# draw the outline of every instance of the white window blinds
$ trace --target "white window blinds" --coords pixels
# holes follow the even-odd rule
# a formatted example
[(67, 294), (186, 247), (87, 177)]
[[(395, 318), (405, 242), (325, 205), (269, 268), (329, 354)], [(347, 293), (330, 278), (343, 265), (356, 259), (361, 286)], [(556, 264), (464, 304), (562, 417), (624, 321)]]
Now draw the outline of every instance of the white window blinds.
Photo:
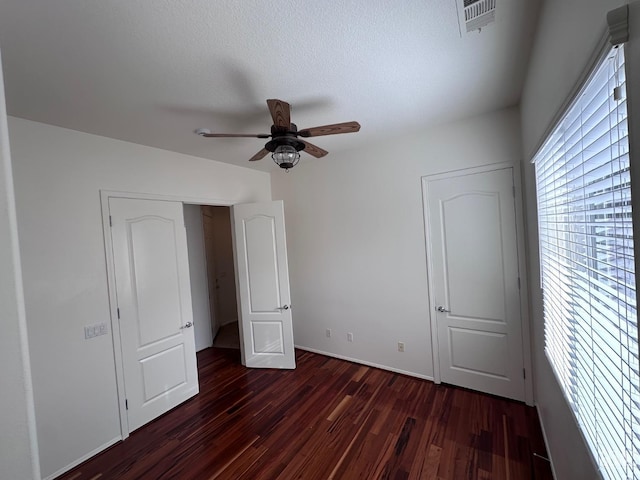
[(604, 479), (640, 479), (640, 386), (638, 356), (638, 340), (631, 201), (624, 52), (622, 46), (612, 51), (596, 70), (534, 159), (536, 168), (541, 271), (544, 311), (546, 352)]

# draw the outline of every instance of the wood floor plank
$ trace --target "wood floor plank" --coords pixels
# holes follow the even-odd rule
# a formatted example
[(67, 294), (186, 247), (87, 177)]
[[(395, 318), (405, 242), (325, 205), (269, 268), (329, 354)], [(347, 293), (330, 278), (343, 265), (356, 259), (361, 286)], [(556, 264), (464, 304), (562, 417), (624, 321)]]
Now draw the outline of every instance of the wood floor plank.
[(352, 363), (308, 352), (296, 351), (297, 369), (290, 371), (245, 368), (240, 365), (238, 352), (230, 349), (207, 349), (198, 353), (200, 394), (133, 433), (130, 437), (61, 476), (58, 480), (143, 480), (169, 479), (192, 480), (293, 480), (367, 480), (388, 479), (453, 480), (468, 479), (491, 480), (546, 480), (552, 478), (536, 412), (523, 404)]

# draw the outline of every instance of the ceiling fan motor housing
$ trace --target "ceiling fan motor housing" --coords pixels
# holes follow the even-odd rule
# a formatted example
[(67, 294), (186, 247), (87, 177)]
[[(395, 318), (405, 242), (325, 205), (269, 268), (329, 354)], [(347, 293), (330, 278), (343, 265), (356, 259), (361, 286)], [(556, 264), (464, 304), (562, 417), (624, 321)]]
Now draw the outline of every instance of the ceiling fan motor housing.
[(289, 130), (284, 130), (274, 125), (271, 128), (272, 140), (271, 140), (265, 144), (265, 149), (271, 152), (274, 152), (278, 146), (287, 145), (294, 147), (298, 151), (305, 149), (305, 143), (297, 139), (297, 126), (291, 122)]
[(271, 152), (274, 152), (278, 146), (287, 145), (294, 147), (296, 151), (300, 151), (305, 148), (305, 144), (293, 136), (287, 136), (274, 137), (273, 139), (265, 144), (265, 149)]

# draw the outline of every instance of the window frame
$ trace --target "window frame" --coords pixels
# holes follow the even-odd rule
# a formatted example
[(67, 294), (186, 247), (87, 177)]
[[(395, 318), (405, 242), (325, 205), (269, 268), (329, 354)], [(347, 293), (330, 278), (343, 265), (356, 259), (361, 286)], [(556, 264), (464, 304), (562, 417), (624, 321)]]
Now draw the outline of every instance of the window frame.
[[(578, 102), (597, 73), (602, 63), (606, 61), (611, 51), (610, 36), (606, 35), (607, 42), (601, 42), (601, 47), (590, 63), (587, 74), (583, 74), (579, 88), (574, 89), (574, 93), (564, 105), (550, 128), (546, 131), (541, 144), (533, 157), (532, 164), (536, 161), (543, 150), (551, 143), (555, 143), (553, 137), (556, 133), (556, 129), (560, 126), (572, 109)], [(545, 310), (546, 301), (543, 296), (542, 301), (545, 337), (544, 346), (545, 355), (553, 373), (573, 415), (581, 435), (594, 464), (602, 474), (604, 466), (597, 462), (591, 444), (582, 428), (586, 428), (580, 420), (573, 406), (573, 401), (566, 389), (564, 380), (558, 371), (555, 359), (550, 355), (547, 337), (548, 333), (548, 321)], [(543, 274), (545, 270), (544, 261), (542, 235), (540, 222), (538, 222), (537, 238), (539, 249), (540, 289), (544, 292), (543, 283), (545, 278)], [(633, 209), (632, 226), (635, 233), (638, 229), (636, 220), (640, 214), (636, 205), (639, 201), (632, 195), (631, 209)], [(540, 220), (540, 197), (538, 189), (538, 173), (537, 168), (535, 173), (536, 191), (537, 220)], [(638, 256), (639, 242), (635, 242), (633, 248), (635, 265), (637, 266), (640, 260)], [(631, 128), (629, 127), (629, 155), (632, 159), (633, 146)], [(631, 188), (633, 191), (634, 177), (631, 173)], [(589, 250), (598, 247), (593, 245), (586, 245)], [(638, 271), (636, 267), (634, 275), (637, 283)], [(590, 259), (597, 261), (597, 254)], [(637, 287), (634, 293), (637, 300)], [(627, 97), (627, 107), (630, 101)], [(591, 299), (588, 304), (593, 305)], [(592, 225), (591, 228), (598, 228)], [(581, 160), (581, 165), (585, 163)]]

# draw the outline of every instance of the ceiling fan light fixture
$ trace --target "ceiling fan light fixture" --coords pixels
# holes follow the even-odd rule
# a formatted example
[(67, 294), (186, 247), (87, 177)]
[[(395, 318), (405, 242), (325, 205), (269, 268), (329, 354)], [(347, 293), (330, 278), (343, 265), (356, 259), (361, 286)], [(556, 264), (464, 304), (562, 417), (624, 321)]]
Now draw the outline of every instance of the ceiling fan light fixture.
[(277, 165), (281, 168), (287, 170), (294, 167), (298, 163), (300, 158), (300, 154), (296, 148), (290, 145), (280, 145), (274, 150), (272, 154), (272, 158)]

